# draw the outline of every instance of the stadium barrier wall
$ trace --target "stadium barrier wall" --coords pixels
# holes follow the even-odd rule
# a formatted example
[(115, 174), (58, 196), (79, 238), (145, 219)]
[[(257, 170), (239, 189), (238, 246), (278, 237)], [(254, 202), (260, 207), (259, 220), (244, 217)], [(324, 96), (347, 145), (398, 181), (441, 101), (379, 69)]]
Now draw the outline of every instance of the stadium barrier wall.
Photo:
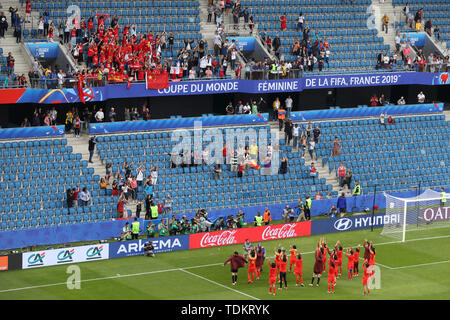
[(291, 114), (291, 118), (294, 122), (298, 121), (321, 120), (330, 119), (355, 118), (370, 117), (379, 117), (381, 113), (392, 115), (423, 114), (430, 113), (443, 112), (444, 108), (444, 103), (435, 103), (433, 104), (422, 104), (412, 105), (375, 107), (357, 108), (334, 109), (326, 110), (317, 110), (293, 112)]
[[(241, 93), (258, 94), (277, 93), (298, 92), (311, 89), (344, 88), (405, 85), (445, 85), (450, 84), (450, 80), (447, 72), (441, 73), (409, 72), (387, 72), (381, 73), (338, 75), (311, 76), (295, 79), (273, 80), (246, 80), (242, 79), (228, 80), (208, 80), (171, 82), (168, 88), (159, 90), (147, 89), (145, 83), (133, 83), (128, 87), (127, 83), (110, 85), (103, 87), (89, 87), (83, 88), (83, 94), (86, 102), (92, 102), (105, 101), (110, 99), (150, 97), (179, 96), (230, 93)], [(78, 90), (73, 88), (65, 89), (51, 89), (21, 88), (19, 89), (6, 89), (0, 90), (0, 103), (6, 104), (23, 103), (41, 103), (45, 104), (60, 103), (76, 103), (80, 102)]]
[(240, 125), (247, 125), (266, 124), (268, 121), (268, 113), (263, 113), (261, 114), (257, 114), (235, 115), (231, 116), (227, 115), (223, 116), (197, 117), (168, 119), (150, 120), (146, 121), (142, 120), (138, 121), (109, 122), (105, 123), (90, 123), (90, 134), (102, 134), (122, 132), (129, 132), (153, 130), (173, 129), (184, 128), (194, 128), (195, 122), (201, 122), (202, 127)]
[(48, 126), (34, 127), (18, 128), (4, 129), (0, 129), (0, 140), (35, 138), (39, 138), (58, 137), (65, 135), (65, 125), (60, 125), (58, 126)]
[(65, 264), (109, 259), (109, 243), (102, 243), (104, 244), (99, 244), (80, 246), (48, 250), (26, 252), (22, 253), (22, 268), (25, 269), (42, 267)]
[[(52, 245), (66, 243), (107, 239), (119, 237), (126, 222), (122, 220), (120, 221), (106, 221), (91, 223), (83, 223), (45, 227), (30, 229), (23, 229), (0, 232), (0, 250), (15, 249), (31, 246), (48, 245)], [(143, 218), (137, 220), (143, 225)]]

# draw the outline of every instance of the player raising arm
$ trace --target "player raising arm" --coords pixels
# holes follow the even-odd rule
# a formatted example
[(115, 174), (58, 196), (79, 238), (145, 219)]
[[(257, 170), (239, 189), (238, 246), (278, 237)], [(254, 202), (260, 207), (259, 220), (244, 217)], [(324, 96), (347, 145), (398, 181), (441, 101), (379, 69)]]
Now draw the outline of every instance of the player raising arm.
[(289, 264), (290, 262), (290, 267), (289, 271), (292, 272), (292, 266), (295, 265), (296, 258), (297, 254), (297, 250), (296, 245), (295, 246), (294, 244), (290, 250), (290, 259)]
[(256, 268), (256, 277), (257, 281), (259, 279), (262, 268), (262, 266), (264, 262), (264, 251), (263, 251), (261, 246), (259, 245), (258, 245), (256, 253), (256, 262), (255, 260)]
[(370, 291), (368, 287), (368, 282), (371, 276), (373, 276), (374, 272), (372, 272), (372, 268), (369, 264), (368, 262), (364, 262), (363, 267), (363, 278), (362, 282), (364, 291), (363, 295), (364, 294), (365, 296), (367, 291), (367, 295), (370, 294)]
[(282, 290), (282, 285), (284, 281), (286, 291), (287, 289), (287, 256), (285, 251), (283, 249), (282, 254), (282, 256), (279, 265), (279, 273), (280, 289), (278, 290)]
[(353, 255), (354, 253), (351, 247), (349, 250), (348, 248), (346, 253), (347, 254), (345, 254), (348, 259), (348, 263), (347, 267), (348, 271), (348, 279), (351, 280), (352, 280), (353, 272), (354, 261), (353, 260), (354, 256)]
[(317, 286), (319, 286), (321, 274), (323, 270), (323, 257), (324, 251), (322, 246), (321, 248), (319, 244), (318, 246), (318, 248), (315, 252), (315, 264), (314, 264), (312, 280), (309, 286), (313, 286), (314, 282), (314, 279), (317, 278)]
[(256, 263), (257, 255), (255, 251), (256, 250), (251, 250), (249, 254), (248, 261), (248, 283), (253, 283), (256, 275)]
[(241, 255), (239, 255), (237, 251), (224, 262), (224, 266), (229, 262), (231, 262), (232, 283), (232, 285), (236, 285), (238, 276), (238, 269), (244, 267), (247, 262), (247, 260)]
[(269, 294), (271, 294), (275, 295), (276, 291), (276, 287), (277, 273), (277, 267), (275, 263), (274, 262), (270, 263), (270, 258), (268, 259), (269, 273)]

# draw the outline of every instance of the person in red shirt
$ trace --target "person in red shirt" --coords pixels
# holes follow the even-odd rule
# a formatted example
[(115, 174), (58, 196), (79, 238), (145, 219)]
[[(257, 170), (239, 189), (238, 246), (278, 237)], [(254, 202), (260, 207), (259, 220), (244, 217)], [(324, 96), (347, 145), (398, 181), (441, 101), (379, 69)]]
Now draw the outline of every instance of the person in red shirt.
[(342, 272), (342, 262), (343, 252), (343, 248), (339, 240), (338, 240), (336, 245), (336, 249), (338, 260), (337, 268), (338, 270), (338, 278), (341, 276)]
[(232, 285), (236, 285), (238, 277), (238, 269), (244, 267), (247, 262), (247, 260), (243, 256), (238, 254), (238, 252), (234, 252), (234, 254), (227, 259), (224, 263), (224, 267), (228, 262), (231, 262), (232, 283)]
[(347, 250), (346, 254), (345, 254), (348, 259), (348, 263), (347, 267), (348, 271), (348, 279), (351, 280), (352, 280), (353, 272), (354, 262), (353, 258), (355, 257), (353, 255), (354, 253), (352, 249), (347, 249)]
[(327, 254), (328, 249), (325, 240), (322, 245), (323, 249), (324, 249), (323, 260), (323, 272), (327, 271), (326, 270)]
[(376, 256), (375, 247), (373, 245), (372, 243), (369, 249), (370, 255), (369, 261), (369, 265), (371, 266), (375, 265), (375, 254)]
[(277, 269), (276, 263), (270, 263), (270, 259), (268, 259), (269, 271), (269, 294), (271, 294), (275, 295), (276, 291), (276, 287), (277, 273), (278, 272)]
[(281, 257), (282, 250), (280, 248), (275, 250), (275, 262), (277, 269), (277, 274), (279, 274), (280, 265)]
[(77, 207), (78, 205), (78, 194), (80, 191), (80, 187), (78, 186), (77, 185), (78, 189), (77, 191), (76, 188), (73, 188), (72, 191), (72, 198), (73, 204), (72, 202), (73, 207)]
[(279, 276), (280, 286), (279, 290), (282, 290), (283, 281), (284, 282), (286, 291), (287, 289), (287, 264), (288, 260), (287, 259), (286, 253), (283, 249), (282, 254), (282, 256), (279, 263)]
[(255, 279), (256, 273), (256, 260), (257, 258), (255, 250), (252, 250), (248, 258), (248, 283), (253, 283)]
[(328, 275), (328, 293), (335, 293), (334, 289), (335, 287), (336, 282), (335, 279), (335, 270), (336, 266), (334, 262), (330, 259)]
[(294, 274), (296, 277), (296, 286), (298, 286), (300, 281), (300, 285), (303, 287), (304, 286), (303, 281), (302, 271), (303, 271), (302, 257), (300, 253), (298, 253), (295, 262), (294, 270)]
[(357, 248), (355, 248), (353, 260), (354, 264), (353, 271), (354, 276), (358, 276), (359, 274), (359, 259), (360, 249), (360, 245), (358, 245)]
[(377, 106), (378, 102), (378, 98), (375, 93), (371, 98), (370, 101), (370, 105), (373, 106)]
[(369, 294), (370, 294), (370, 291), (368, 287), (368, 283), (369, 279), (373, 276), (374, 272), (372, 271), (372, 267), (368, 264), (370, 263), (365, 262), (363, 265), (363, 277), (362, 281), (364, 293), (364, 295)]
[(289, 272), (292, 272), (292, 268), (293, 264), (295, 266), (296, 259), (297, 253), (297, 249), (295, 245), (294, 246), (293, 244), (292, 249), (290, 249), (290, 262), (289, 260), (290, 267)]

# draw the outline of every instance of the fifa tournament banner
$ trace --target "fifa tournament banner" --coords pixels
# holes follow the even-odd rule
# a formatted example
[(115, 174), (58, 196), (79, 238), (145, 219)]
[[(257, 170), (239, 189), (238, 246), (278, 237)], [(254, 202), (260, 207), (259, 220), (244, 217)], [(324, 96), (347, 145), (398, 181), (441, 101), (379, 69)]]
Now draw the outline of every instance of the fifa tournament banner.
[(406, 40), (407, 43), (414, 46), (419, 47), (421, 47), (425, 45), (425, 40), (426, 36), (424, 32), (409, 32), (407, 33), (400, 33), (400, 37), (402, 40)]
[(247, 238), (251, 242), (256, 242), (270, 240), (275, 240), (306, 236), (311, 235), (311, 221), (304, 222), (300, 222), (282, 224), (236, 229), (190, 234), (189, 249), (194, 249), (239, 244), (244, 243)]
[(386, 215), (383, 213), (381, 214), (375, 214), (372, 218), (372, 214), (356, 215), (348, 217), (334, 218), (315, 220), (311, 222), (311, 235), (325, 234), (339, 232), (359, 230), (371, 228), (373, 219), (373, 228), (383, 227), (385, 223), (401, 223), (402, 214), (392, 215)]
[(41, 43), (26, 43), (26, 47), (32, 56), (36, 58), (41, 58), (45, 59), (50, 58), (57, 58), (58, 54), (58, 43), (50, 43), (45, 42)]
[(14, 139), (35, 138), (39, 137), (43, 138), (48, 137), (65, 136), (65, 126), (61, 125), (59, 126), (50, 126), (32, 127), (20, 128), (0, 129), (0, 140), (5, 139)]
[(189, 249), (189, 244), (190, 240), (189, 235), (180, 235), (178, 236), (171, 236), (158, 238), (154, 238), (134, 240), (109, 243), (109, 258), (116, 258), (140, 255), (144, 255), (144, 246), (146, 242), (151, 241), (154, 247), (153, 253), (169, 252)]
[[(146, 83), (116, 84), (103, 87), (84, 87), (81, 95), (86, 102), (105, 101), (109, 99), (141, 97), (154, 97), (232, 93), (243, 93), (258, 94), (295, 92), (311, 89), (342, 88), (400, 85), (418, 84), (423, 85), (443, 85), (450, 84), (449, 73), (426, 73), (409, 72), (387, 73), (344, 75), (318, 76), (308, 76), (297, 79), (273, 80), (246, 80), (242, 79), (224, 80), (178, 81), (170, 82), (169, 87), (161, 89), (146, 89)], [(4, 104), (23, 103), (40, 103), (44, 104), (63, 103), (77, 103), (81, 101), (77, 89), (51, 89), (22, 88), (18, 89), (0, 89), (0, 103)]]
[(253, 37), (228, 37), (228, 39), (231, 43), (234, 39), (237, 44), (238, 49), (241, 51), (253, 51), (255, 47), (255, 38)]
[(67, 264), (109, 259), (109, 244), (107, 243), (102, 244), (90, 245), (66, 248), (47, 250), (27, 252), (22, 254), (22, 268), (25, 269), (50, 266), (63, 264)]

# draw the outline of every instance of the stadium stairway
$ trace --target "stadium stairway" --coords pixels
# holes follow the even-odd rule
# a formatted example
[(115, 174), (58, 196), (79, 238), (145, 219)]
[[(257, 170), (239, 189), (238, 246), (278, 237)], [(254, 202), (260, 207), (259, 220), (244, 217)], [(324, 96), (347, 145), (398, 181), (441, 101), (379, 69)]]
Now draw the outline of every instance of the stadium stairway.
[[(28, 81), (29, 81), (28, 77), (28, 73), (30, 68), (29, 64), (25, 58), (23, 50), (25, 50), (23, 44), (17, 44), (16, 39), (12, 34), (12, 28), (8, 28), (7, 34), (6, 34), (4, 39), (0, 39), (0, 46), (3, 50), (2, 56), (7, 57), (10, 51), (15, 60), (14, 73), (20, 75), (24, 74)], [(8, 19), (9, 21), (9, 16)]]
[[(319, 178), (325, 178), (326, 182), (325, 185), (332, 185), (333, 189), (329, 192), (340, 192), (341, 190), (338, 181), (337, 177), (332, 173), (331, 174), (329, 169), (328, 162), (324, 164), (321, 157), (316, 158), (312, 160), (307, 150), (304, 156), (305, 164), (310, 165), (313, 161), (319, 174)], [(272, 122), (271, 127), (272, 130), (278, 130), (278, 123)], [(280, 140), (285, 139), (284, 131), (280, 131), (279, 134)], [(347, 193), (351, 191), (346, 187), (342, 191)], [(321, 194), (325, 198), (328, 194)], [(294, 150), (298, 152), (298, 149), (294, 149)], [(314, 197), (314, 194), (310, 196)]]
[[(378, 31), (378, 36), (383, 37), (384, 43), (390, 45), (390, 49), (394, 51), (395, 45), (395, 41), (396, 31), (394, 27), (395, 21), (400, 21), (398, 20), (403, 18), (398, 16), (402, 13), (396, 11), (392, 4), (392, 0), (385, 0), (383, 4), (378, 1), (373, 1), (371, 7), (373, 11), (373, 15), (375, 16), (375, 26)], [(389, 18), (388, 33), (382, 30), (382, 24), (381, 20), (385, 13)], [(368, 24), (370, 23), (368, 20)]]

